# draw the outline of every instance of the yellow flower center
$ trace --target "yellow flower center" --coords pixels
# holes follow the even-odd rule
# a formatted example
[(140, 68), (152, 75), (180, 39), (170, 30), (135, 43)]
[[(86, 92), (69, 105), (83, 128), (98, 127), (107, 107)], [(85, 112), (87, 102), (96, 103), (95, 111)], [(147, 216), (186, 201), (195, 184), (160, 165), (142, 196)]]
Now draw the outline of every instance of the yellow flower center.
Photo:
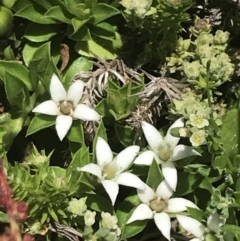
[(166, 161), (170, 158), (171, 154), (171, 150), (170, 149), (166, 144), (165, 146), (161, 147), (159, 152), (159, 156), (162, 161)]
[(195, 116), (193, 120), (193, 123), (196, 125), (201, 125), (203, 123), (203, 119), (202, 116)]
[(166, 206), (166, 203), (158, 197), (150, 201), (149, 205), (151, 209), (157, 212), (160, 212), (164, 210)]
[(200, 133), (194, 133), (192, 136), (192, 140), (196, 143), (202, 143), (203, 141), (203, 135)]
[(103, 169), (103, 174), (104, 178), (108, 180), (113, 180), (111, 179), (115, 178), (117, 170), (117, 167), (115, 162), (111, 162), (111, 163), (105, 165)]
[(60, 112), (65, 115), (72, 115), (74, 110), (74, 106), (72, 102), (70, 101), (62, 101), (59, 106), (60, 108)]

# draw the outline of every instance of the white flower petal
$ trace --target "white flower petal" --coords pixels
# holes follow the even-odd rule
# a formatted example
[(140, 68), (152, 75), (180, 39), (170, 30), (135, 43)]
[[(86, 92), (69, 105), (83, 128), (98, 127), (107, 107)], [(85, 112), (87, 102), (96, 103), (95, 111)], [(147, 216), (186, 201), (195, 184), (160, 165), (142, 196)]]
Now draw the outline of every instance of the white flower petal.
[(205, 232), (206, 227), (203, 225), (198, 221), (190, 217), (185, 216), (181, 215), (176, 215), (176, 217), (181, 226), (188, 232), (192, 234), (196, 237), (198, 238), (202, 238)]
[(167, 200), (172, 196), (173, 192), (173, 191), (169, 185), (166, 180), (163, 180), (159, 185), (157, 188), (156, 192), (157, 196), (162, 198), (163, 199)]
[(90, 163), (82, 167), (77, 168), (78, 171), (87, 172), (95, 176), (96, 176), (101, 179), (102, 177), (102, 171), (100, 167), (98, 165), (93, 163)]
[(98, 137), (96, 145), (96, 153), (97, 161), (98, 165), (102, 168), (105, 164), (109, 164), (113, 159), (113, 155), (109, 145), (108, 144), (103, 138), (99, 137)]
[(155, 154), (153, 151), (149, 150), (147, 151), (145, 151), (142, 153), (135, 159), (134, 164), (141, 165), (145, 165), (149, 166), (151, 165), (154, 158)]
[(52, 116), (58, 115), (58, 108), (57, 104), (53, 101), (51, 100), (47, 100), (49, 101), (45, 101), (40, 104), (33, 109), (32, 112), (35, 112), (44, 114), (49, 115), (54, 115)]
[(126, 173), (121, 173), (116, 179), (115, 181), (120, 185), (122, 185), (132, 187), (143, 190), (145, 189), (145, 183), (141, 181), (141, 179), (135, 175), (134, 174), (125, 172)]
[(178, 145), (174, 148), (172, 156), (170, 159), (172, 161), (176, 161), (187, 157), (196, 155), (197, 156), (201, 156), (201, 154), (199, 153), (190, 146), (182, 145)]
[(128, 168), (132, 163), (134, 159), (138, 153), (140, 148), (139, 146), (134, 145), (126, 148), (118, 154), (114, 160), (116, 163), (120, 172), (122, 172)]
[(163, 142), (163, 138), (157, 129), (152, 125), (146, 122), (142, 122), (142, 128), (146, 139), (149, 145), (154, 152), (158, 153), (158, 151), (160, 147)]
[(207, 220), (207, 226), (210, 230), (215, 232), (216, 234), (219, 233), (219, 228), (225, 224), (225, 220), (224, 219), (220, 219), (220, 218), (219, 214), (215, 211), (211, 213)]
[(140, 204), (133, 212), (131, 216), (127, 222), (127, 224), (131, 223), (135, 221), (140, 220), (152, 219), (153, 217), (153, 213), (151, 209), (150, 209), (148, 205), (144, 204)]
[(74, 103), (74, 107), (75, 105), (76, 107), (79, 102), (83, 94), (83, 90), (85, 85), (83, 81), (79, 80), (78, 80), (74, 82), (70, 87), (67, 93), (67, 99), (73, 102)]
[(78, 104), (73, 114), (73, 117), (76, 118), (77, 118), (84, 121), (99, 121), (100, 119), (100, 115), (93, 109), (84, 104)]
[(173, 162), (170, 161), (162, 163), (162, 172), (164, 177), (169, 185), (174, 192), (176, 190), (177, 182), (177, 171), (175, 166)]
[(196, 238), (192, 238), (194, 239), (190, 239), (189, 241), (202, 241), (202, 239)]
[(119, 192), (119, 186), (116, 182), (109, 180), (104, 180), (103, 179), (102, 184), (104, 188), (108, 194), (112, 203), (113, 207), (114, 206), (117, 196)]
[(146, 204), (154, 198), (155, 194), (155, 193), (152, 188), (151, 188), (147, 185), (145, 183), (145, 189), (143, 190), (138, 189), (137, 191), (139, 199), (142, 201), (140, 202), (146, 203)]
[(61, 141), (65, 137), (69, 130), (72, 124), (73, 120), (71, 116), (63, 115), (59, 115), (58, 117), (57, 115), (56, 122), (56, 130), (58, 135)]
[(65, 90), (63, 85), (56, 74), (54, 73), (52, 76), (50, 84), (50, 92), (52, 100), (57, 103), (60, 101), (62, 101), (66, 100), (67, 96), (66, 90)]
[(192, 202), (186, 199), (182, 198), (172, 198), (168, 200), (167, 212), (174, 213), (185, 211), (187, 210), (187, 207), (195, 208), (198, 209), (198, 207)]
[(178, 127), (183, 127), (184, 125), (183, 118), (180, 118), (174, 122), (170, 127), (171, 128), (169, 128), (164, 140), (166, 140), (164, 141), (173, 147), (175, 147), (178, 143), (180, 139), (180, 138), (172, 136), (170, 133), (171, 129)]
[(163, 212), (159, 213), (158, 213), (154, 215), (154, 220), (156, 225), (163, 235), (164, 237), (170, 241), (171, 238), (170, 237), (171, 223), (169, 215)]

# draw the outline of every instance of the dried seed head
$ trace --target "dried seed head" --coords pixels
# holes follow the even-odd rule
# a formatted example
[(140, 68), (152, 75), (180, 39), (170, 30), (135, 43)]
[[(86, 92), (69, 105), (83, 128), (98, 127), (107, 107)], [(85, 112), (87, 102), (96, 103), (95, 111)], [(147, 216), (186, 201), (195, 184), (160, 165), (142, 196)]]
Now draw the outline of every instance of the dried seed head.
[(157, 77), (153, 76), (142, 70), (145, 75), (151, 80), (148, 84), (145, 85), (145, 89), (136, 95), (140, 98), (146, 98), (152, 101), (152, 102), (157, 100), (158, 99), (163, 95), (162, 101), (167, 99), (172, 100), (173, 98), (175, 99), (179, 99), (181, 98), (181, 94), (183, 89), (189, 85), (184, 82), (172, 78), (164, 77)]
[(127, 84), (129, 81), (133, 81), (138, 82), (142, 80), (139, 77), (137, 72), (126, 66), (122, 60), (118, 59), (113, 60), (109, 62), (96, 56), (98, 60), (97, 62), (91, 61), (97, 68), (96, 70), (92, 71), (82, 71), (75, 75), (74, 80), (82, 79), (86, 79), (86, 86), (84, 94), (91, 104), (96, 104), (104, 95), (105, 90), (107, 86), (108, 80), (110, 78), (114, 81), (119, 81), (123, 84)]

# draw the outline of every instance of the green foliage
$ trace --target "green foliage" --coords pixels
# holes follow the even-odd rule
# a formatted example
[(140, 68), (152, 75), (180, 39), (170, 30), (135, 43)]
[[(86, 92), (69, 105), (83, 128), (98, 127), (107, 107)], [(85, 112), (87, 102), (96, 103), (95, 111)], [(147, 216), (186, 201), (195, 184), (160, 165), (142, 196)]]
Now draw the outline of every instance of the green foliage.
[[(117, 56), (116, 50), (122, 45), (121, 38), (114, 27), (107, 22), (108, 19), (120, 13), (118, 9), (104, 3), (99, 3), (96, 1), (91, 2), (87, 1), (78, 2), (72, 1), (65, 2), (63, 1), (49, 1), (51, 2), (44, 1), (37, 3), (32, 3), (28, 5), (21, 5), (18, 0), (13, 7), (16, 12), (15, 16), (27, 19), (31, 22), (27, 27), (25, 31), (25, 38), (32, 42), (44, 42), (52, 39), (53, 35), (58, 35), (58, 38), (63, 38), (65, 34), (70, 39), (75, 41), (75, 50), (82, 55), (89, 56), (95, 56), (92, 54), (97, 54), (103, 58), (116, 58)], [(102, 50), (99, 52), (99, 47)]]
[(235, 110), (231, 110), (227, 112), (225, 116), (223, 118), (223, 126), (221, 130), (221, 135), (222, 139), (221, 140), (223, 143), (225, 150), (226, 153), (229, 158), (232, 159), (237, 155), (240, 154), (239, 151), (239, 112), (236, 108)]
[[(176, 53), (172, 54), (172, 56), (167, 58), (168, 66), (170, 72), (174, 73), (179, 70), (184, 72), (188, 82), (194, 85), (196, 89), (201, 89), (206, 90), (208, 89), (213, 90), (225, 82), (229, 81), (234, 72), (234, 66), (231, 62), (230, 56), (224, 52), (226, 52), (227, 42), (229, 38), (229, 33), (219, 30), (213, 35), (209, 33), (209, 28), (204, 25), (204, 29), (202, 26), (201, 31), (198, 31), (197, 36), (191, 46), (190, 43), (191, 39), (183, 40), (181, 37), (178, 41)], [(197, 23), (200, 19), (196, 19), (195, 24), (195, 29)], [(210, 60), (210, 67), (207, 66)]]
[[(65, 239), (78, 231), (85, 241), (159, 240), (167, 234), (159, 230), (168, 226), (159, 224), (156, 214), (165, 213), (174, 221), (178, 214), (190, 216), (206, 226), (209, 215), (215, 211), (225, 221), (217, 235), (223, 235), (225, 241), (237, 241), (240, 236), (239, 226), (240, 192), (239, 113), (238, 106), (239, 46), (235, 47), (239, 41), (221, 18), (221, 26), (216, 25), (216, 19), (223, 14), (212, 16), (214, 11), (221, 11), (224, 1), (229, 7), (230, 1), (221, 0), (218, 8), (211, 8), (212, 2), (207, 0), (203, 7), (199, 1), (185, 0), (124, 0), (120, 1), (100, 0), (1, 0), (0, 7), (0, 156), (4, 158), (4, 168), (14, 199), (26, 202), (29, 208), (28, 219), (20, 226), (22, 233), (43, 234), (48, 241), (54, 240), (53, 227), (61, 226), (58, 238)], [(177, 179), (176, 191), (167, 183), (161, 197), (156, 192), (150, 201), (145, 195), (144, 182), (155, 191), (164, 179)], [(187, 206), (182, 212), (169, 212), (168, 199), (181, 201), (185, 199), (197, 205), (199, 209)], [(177, 139), (169, 139), (168, 134), (163, 140), (156, 131), (163, 130), (178, 118), (182, 118), (183, 125), (173, 127), (169, 133)], [(140, 215), (138, 220), (128, 223), (140, 204), (148, 209), (148, 217)], [(9, 220), (7, 208), (0, 206), (0, 226)], [(178, 225), (171, 238), (183, 239), (181, 229)], [(0, 176), (0, 205), (6, 189)], [(44, 102), (46, 108), (36, 113), (36, 109)], [(210, 15), (211, 19), (198, 17), (200, 8), (205, 17)], [(133, 161), (142, 156), (142, 166)], [(147, 73), (155, 73), (156, 78), (150, 78)], [(154, 210), (156, 202), (162, 208)], [(161, 161), (164, 154), (170, 157)], [(188, 156), (190, 148), (194, 156)], [(147, 127), (145, 121), (153, 126)], [(66, 95), (62, 88), (69, 91)]]

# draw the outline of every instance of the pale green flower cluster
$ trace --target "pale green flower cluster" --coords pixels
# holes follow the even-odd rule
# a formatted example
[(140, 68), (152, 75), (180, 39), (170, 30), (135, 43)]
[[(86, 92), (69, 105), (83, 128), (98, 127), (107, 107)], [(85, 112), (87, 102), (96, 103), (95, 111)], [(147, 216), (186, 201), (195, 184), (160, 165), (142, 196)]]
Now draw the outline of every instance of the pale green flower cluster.
[(124, 8), (125, 6), (125, 12), (130, 15), (133, 14), (138, 17), (141, 18), (145, 18), (143, 17), (151, 15), (155, 13), (156, 13), (156, 9), (152, 7), (151, 8), (152, 2), (152, 0), (124, 0), (120, 1), (120, 3)]
[(45, 155), (45, 151), (44, 150), (40, 152), (38, 152), (37, 148), (33, 145), (32, 149), (29, 151), (29, 155), (26, 157), (25, 162), (26, 163), (30, 165), (32, 165), (39, 168), (42, 167), (49, 162), (49, 161), (51, 154), (48, 156)]
[(89, 210), (87, 210), (84, 215), (84, 222), (87, 227), (91, 227), (95, 222), (95, 219), (96, 213), (94, 210), (93, 212)]
[[(200, 146), (206, 143), (208, 135), (209, 120), (211, 119), (211, 114), (213, 114), (213, 118), (217, 125), (221, 125), (221, 121), (220, 117), (225, 113), (221, 109), (219, 104), (211, 109), (208, 105), (208, 99), (202, 99), (202, 96), (197, 94), (192, 91), (188, 91), (187, 93), (183, 94), (181, 100), (174, 99), (172, 104), (169, 107), (170, 112), (171, 114), (183, 116), (186, 120), (186, 128), (181, 128), (179, 131), (179, 135), (183, 137), (189, 137), (190, 142), (194, 146)], [(224, 109), (224, 106), (221, 107)]]
[[(101, 219), (99, 223), (99, 227), (98, 231), (94, 233), (93, 229), (88, 226), (89, 227), (85, 228), (84, 240), (90, 241), (101, 240), (111, 241), (115, 241), (119, 240), (121, 233), (121, 231), (117, 224), (119, 222), (118, 221), (117, 217), (106, 212), (101, 212)], [(94, 212), (95, 214), (91, 213), (90, 215), (90, 213), (86, 216), (92, 216), (95, 223), (95, 216), (96, 213)], [(85, 219), (85, 224), (87, 223)]]
[(84, 240), (89, 241), (95, 241), (99, 240), (108, 241), (118, 241), (121, 234), (121, 231), (117, 224), (118, 220), (116, 216), (112, 215), (109, 213), (102, 212), (101, 214), (101, 218), (99, 222), (99, 229), (95, 232), (92, 226), (95, 222), (96, 212), (94, 211), (87, 210), (87, 206), (86, 203), (87, 197), (86, 197), (79, 199), (73, 198), (69, 203), (69, 205), (67, 209), (72, 215), (72, 217), (84, 217), (84, 222), (85, 226), (83, 234)]
[(80, 216), (84, 216), (84, 215), (87, 210), (86, 201), (87, 197), (83, 198), (80, 199), (74, 198), (70, 201), (68, 206), (67, 209), (72, 215), (74, 217)]
[(106, 212), (102, 212), (101, 215), (102, 219), (101, 222), (101, 226), (102, 228), (106, 228), (110, 230), (109, 237), (113, 237), (112, 238), (111, 240), (115, 241), (116, 239), (117, 241), (121, 234), (121, 231), (117, 224), (118, 222), (118, 220), (116, 216), (111, 215), (111, 214)]
[[(206, 20), (197, 19), (196, 21), (201, 22), (200, 26), (196, 27), (196, 23), (195, 21), (195, 26), (190, 29), (197, 38), (193, 41), (189, 40), (191, 39), (183, 40), (181, 37), (178, 41), (178, 44), (175, 52), (172, 56), (167, 58), (167, 65), (170, 72), (173, 73), (177, 71), (182, 71), (190, 84), (193, 84), (196, 89), (201, 89), (206, 90), (207, 88), (211, 89), (215, 89), (219, 86), (223, 84), (224, 82), (229, 81), (234, 72), (234, 65), (231, 61), (229, 55), (225, 53), (227, 47), (227, 43), (229, 38), (229, 33), (218, 30), (216, 31), (215, 35), (209, 33), (209, 29), (210, 30), (208, 21)], [(209, 83), (207, 79), (208, 71), (209, 73)]]
[(47, 228), (38, 221), (35, 222), (31, 224), (28, 224), (28, 229), (26, 229), (26, 232), (28, 232), (34, 235), (39, 234), (44, 235), (45, 233), (46, 231), (47, 233)]

